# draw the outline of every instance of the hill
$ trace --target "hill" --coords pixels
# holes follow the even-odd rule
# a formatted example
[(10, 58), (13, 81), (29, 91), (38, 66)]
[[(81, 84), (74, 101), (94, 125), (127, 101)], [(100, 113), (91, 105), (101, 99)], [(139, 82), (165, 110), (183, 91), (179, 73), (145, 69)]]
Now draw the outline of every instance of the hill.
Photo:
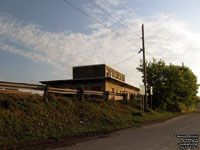
[(147, 123), (172, 117), (177, 115), (181, 113), (162, 112), (161, 113), (151, 110), (147, 113), (140, 113), (134, 101), (133, 102), (111, 101), (89, 100), (82, 102), (63, 97), (56, 97), (52, 95), (45, 102), (40, 95), (34, 95), (11, 93), (0, 93), (0, 148), (4, 149), (8, 148), (19, 147), (30, 144), (36, 142), (42, 143), (48, 141), (56, 141), (60, 139), (70, 139), (78, 137), (98, 135), (99, 134), (103, 134), (121, 129), (132, 127), (137, 127)]

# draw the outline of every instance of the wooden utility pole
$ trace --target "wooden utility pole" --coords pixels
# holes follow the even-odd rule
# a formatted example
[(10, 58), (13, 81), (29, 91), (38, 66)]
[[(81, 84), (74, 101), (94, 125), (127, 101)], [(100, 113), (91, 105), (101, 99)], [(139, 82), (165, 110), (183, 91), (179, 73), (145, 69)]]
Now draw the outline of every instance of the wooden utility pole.
[(143, 58), (143, 68), (144, 80), (145, 94), (145, 99), (144, 97), (145, 103), (145, 109), (149, 108), (148, 107), (147, 91), (147, 85), (146, 72), (146, 68), (145, 53), (145, 48), (144, 33), (144, 24), (142, 24), (142, 44)]

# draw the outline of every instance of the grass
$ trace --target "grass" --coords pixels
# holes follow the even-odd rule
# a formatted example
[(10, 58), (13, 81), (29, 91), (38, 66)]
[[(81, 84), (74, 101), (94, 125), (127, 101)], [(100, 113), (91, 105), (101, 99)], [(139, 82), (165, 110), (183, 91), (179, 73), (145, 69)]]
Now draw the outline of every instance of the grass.
[(16, 146), (21, 146), (35, 142), (40, 142), (48, 140), (55, 140), (63, 138), (68, 139), (75, 137), (96, 135), (98, 134), (102, 134), (122, 129), (132, 127), (137, 127), (142, 125), (148, 123), (173, 117), (178, 115), (181, 113), (162, 112), (162, 113), (151, 110), (147, 113), (140, 113), (133, 102), (128, 103), (116, 101), (110, 101), (106, 102), (104, 101), (90, 100), (81, 102), (67, 98), (50, 96), (47, 100), (43, 101), (41, 96), (37, 95), (30, 95), (6, 93), (0, 93), (0, 149), (12, 148)]

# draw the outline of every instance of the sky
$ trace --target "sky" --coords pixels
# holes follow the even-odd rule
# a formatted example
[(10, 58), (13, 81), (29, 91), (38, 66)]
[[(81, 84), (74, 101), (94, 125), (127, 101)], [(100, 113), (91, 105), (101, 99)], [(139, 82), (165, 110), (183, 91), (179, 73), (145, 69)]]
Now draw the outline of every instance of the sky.
[(138, 52), (142, 46), (141, 35), (141, 25), (144, 24), (145, 34), (146, 60), (150, 61), (154, 58), (163, 60), (168, 64), (182, 65), (182, 63), (193, 71), (198, 78), (198, 82), (200, 82), (200, 69), (198, 65), (200, 64), (200, 21), (199, 17), (200, 11), (199, 7), (200, 5), (200, 0), (102, 0), (19, 0), (15, 1), (11, 0), (0, 0), (0, 81), (6, 81), (28, 83), (39, 83), (39, 81), (49, 80), (72, 79), (72, 67), (81, 65), (106, 64), (122, 72), (126, 75), (126, 82), (138, 87), (142, 83), (141, 74), (136, 69), (142, 57), (142, 53), (138, 54)]

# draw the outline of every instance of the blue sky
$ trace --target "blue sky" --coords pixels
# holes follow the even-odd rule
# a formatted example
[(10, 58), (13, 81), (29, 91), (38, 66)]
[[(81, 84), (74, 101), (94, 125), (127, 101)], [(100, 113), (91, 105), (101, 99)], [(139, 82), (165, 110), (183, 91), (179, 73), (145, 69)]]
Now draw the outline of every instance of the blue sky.
[[(78, 65), (88, 65), (92, 64), (105, 63), (113, 67), (126, 74), (126, 81), (137, 86), (141, 83), (141, 74), (135, 69), (143, 55), (137, 53), (141, 46), (141, 24), (145, 23), (145, 37), (147, 56), (147, 60), (152, 60), (152, 56), (158, 59), (163, 59), (168, 63), (181, 65), (183, 61), (186, 66), (190, 67), (195, 74), (200, 78), (200, 70), (198, 66), (200, 55), (200, 28), (199, 30), (200, 22), (199, 18), (200, 10), (199, 8), (200, 4), (200, 0), (103, 0), (67, 0), (100, 22), (100, 24), (92, 20), (82, 13), (70, 6), (62, 0), (1, 0), (0, 7), (0, 80), (8, 81), (32, 83), (37, 83), (42, 80), (67, 79), (72, 77), (72, 67)], [(103, 11), (94, 5), (95, 4), (104, 9)], [(119, 24), (116, 20), (120, 21), (123, 25)], [(112, 18), (107, 15), (111, 13)]]

